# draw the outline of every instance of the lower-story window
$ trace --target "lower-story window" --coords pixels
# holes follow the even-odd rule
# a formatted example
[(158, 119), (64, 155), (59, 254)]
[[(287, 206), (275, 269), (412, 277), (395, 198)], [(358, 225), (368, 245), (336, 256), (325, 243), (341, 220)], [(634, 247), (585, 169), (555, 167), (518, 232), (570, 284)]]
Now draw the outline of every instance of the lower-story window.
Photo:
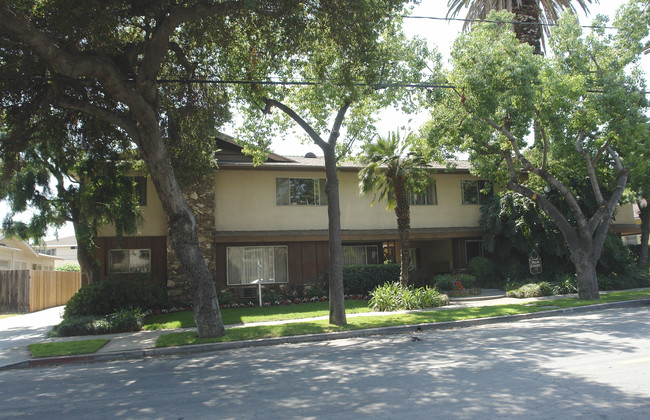
[(109, 250), (109, 273), (113, 274), (122, 273), (136, 273), (151, 272), (151, 251), (148, 249), (117, 249), (115, 250)]
[(251, 284), (260, 280), (264, 283), (284, 283), (288, 282), (288, 246), (260, 246), (256, 247), (227, 247), (227, 285)]
[(375, 245), (356, 245), (354, 246), (343, 246), (343, 265), (361, 265), (378, 264), (378, 247)]

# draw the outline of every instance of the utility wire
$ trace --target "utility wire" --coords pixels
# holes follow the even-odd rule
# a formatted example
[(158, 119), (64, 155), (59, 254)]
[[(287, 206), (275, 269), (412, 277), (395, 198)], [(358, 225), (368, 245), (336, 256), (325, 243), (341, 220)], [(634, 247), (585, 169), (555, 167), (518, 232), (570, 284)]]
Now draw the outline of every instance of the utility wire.
[[(316, 81), (298, 80), (294, 81), (288, 80), (281, 81), (275, 80), (245, 80), (223, 79), (198, 78), (186, 79), (175, 78), (177, 79), (157, 79), (157, 83), (168, 84), (207, 84), (230, 85), (264, 85), (287, 86), (316, 86), (323, 85), (324, 81)], [(380, 83), (373, 84), (364, 82), (358, 82), (352, 83), (353, 86), (364, 87), (362, 86), (372, 87), (378, 89), (394, 88), (399, 87), (405, 88), (434, 89), (453, 89), (456, 87), (450, 84), (430, 83), (406, 82)], [(49, 77), (47, 78), (30, 78), (29, 80), (35, 82), (39, 81), (44, 82), (59, 80), (70, 80), (95, 82), (95, 79), (79, 78), (74, 79), (65, 77)], [(13, 77), (0, 78), (6, 80), (24, 80), (27, 78)], [(603, 93), (603, 90), (586, 90), (590, 93)], [(640, 91), (646, 95), (650, 94), (650, 91)], [(338, 83), (339, 86), (344, 86), (344, 83)], [(135, 81), (135, 79), (127, 79), (127, 81)]]

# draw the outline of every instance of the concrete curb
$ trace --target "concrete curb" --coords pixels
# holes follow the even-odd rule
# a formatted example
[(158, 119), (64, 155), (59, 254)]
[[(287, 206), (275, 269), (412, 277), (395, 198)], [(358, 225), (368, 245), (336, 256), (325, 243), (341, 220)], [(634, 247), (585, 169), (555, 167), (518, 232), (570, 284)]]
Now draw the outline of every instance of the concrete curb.
[(385, 327), (339, 332), (303, 335), (229, 342), (202, 344), (183, 346), (123, 351), (99, 354), (56, 357), (33, 359), (1, 367), (0, 370), (4, 370), (39, 367), (52, 366), (64, 364), (102, 362), (122, 360), (142, 359), (151, 357), (185, 355), (244, 348), (270, 346), (281, 344), (293, 344), (325, 341), (350, 338), (415, 333), (419, 331), (426, 331), (443, 330), (513, 322), (550, 317), (592, 312), (607, 309), (626, 308), (650, 306), (650, 299), (638, 299), (625, 301), (606, 303), (520, 314), (433, 323), (416, 324), (401, 326)]

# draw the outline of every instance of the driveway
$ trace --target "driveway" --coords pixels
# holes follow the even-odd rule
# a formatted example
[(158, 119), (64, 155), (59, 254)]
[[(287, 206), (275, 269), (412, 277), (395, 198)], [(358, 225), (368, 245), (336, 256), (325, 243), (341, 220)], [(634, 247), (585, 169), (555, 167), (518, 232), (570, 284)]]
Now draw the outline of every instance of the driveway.
[(61, 322), (61, 316), (63, 312), (64, 306), (59, 306), (40, 311), (6, 318), (0, 320), (0, 366), (4, 366), (30, 359), (30, 355), (26, 345), (45, 339), (48, 331), (54, 326)]

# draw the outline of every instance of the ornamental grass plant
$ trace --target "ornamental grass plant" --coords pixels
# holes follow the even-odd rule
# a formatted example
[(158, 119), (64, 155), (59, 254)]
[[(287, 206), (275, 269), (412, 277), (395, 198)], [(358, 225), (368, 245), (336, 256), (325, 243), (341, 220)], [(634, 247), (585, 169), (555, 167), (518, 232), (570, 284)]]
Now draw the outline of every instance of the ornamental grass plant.
[(436, 288), (427, 287), (414, 288), (413, 286), (403, 287), (397, 282), (383, 284), (375, 288), (371, 293), (371, 298), (369, 302), (369, 306), (372, 310), (379, 311), (386, 311), (409, 310), (443, 306), (449, 304), (449, 296), (439, 293)]

